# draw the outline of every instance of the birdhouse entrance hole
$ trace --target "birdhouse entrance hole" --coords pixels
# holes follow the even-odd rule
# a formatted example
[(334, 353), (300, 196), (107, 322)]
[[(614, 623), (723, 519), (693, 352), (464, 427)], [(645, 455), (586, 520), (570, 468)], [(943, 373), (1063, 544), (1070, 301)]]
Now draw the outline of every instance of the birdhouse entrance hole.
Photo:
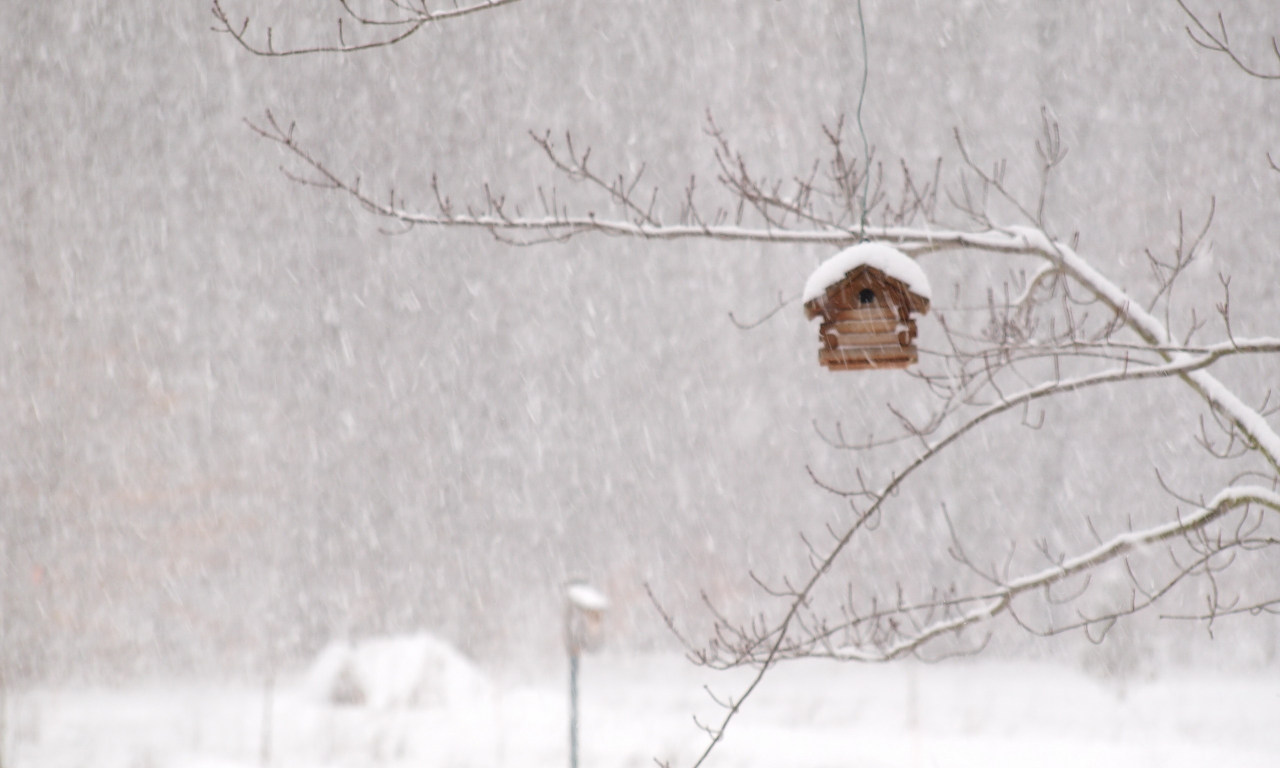
[(875, 303), (875, 293), (870, 289), (863, 289), (859, 294), (859, 303), (862, 305), (867, 305)]

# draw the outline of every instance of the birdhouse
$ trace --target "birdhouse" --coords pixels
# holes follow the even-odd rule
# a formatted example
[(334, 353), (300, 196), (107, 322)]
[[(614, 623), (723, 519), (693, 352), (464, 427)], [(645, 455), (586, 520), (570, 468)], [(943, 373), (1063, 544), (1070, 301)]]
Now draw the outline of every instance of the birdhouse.
[(569, 583), (566, 590), (565, 641), (570, 655), (575, 657), (586, 651), (592, 651), (598, 648), (602, 639), (604, 614), (610, 605), (607, 597), (597, 589), (583, 582), (575, 580)]
[(864, 242), (840, 252), (820, 265), (806, 282), (803, 299), (807, 319), (821, 317), (819, 363), (832, 371), (892, 368), (905, 368), (918, 361), (916, 317), (928, 313), (932, 291), (927, 276), (914, 259), (884, 243)]

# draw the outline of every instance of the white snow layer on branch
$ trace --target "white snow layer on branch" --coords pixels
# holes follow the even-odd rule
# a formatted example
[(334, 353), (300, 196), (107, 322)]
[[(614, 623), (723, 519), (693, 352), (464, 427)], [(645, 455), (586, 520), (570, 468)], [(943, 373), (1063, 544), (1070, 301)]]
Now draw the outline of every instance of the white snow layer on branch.
[(899, 250), (884, 243), (867, 241), (841, 251), (825, 261), (810, 275), (805, 285), (802, 302), (806, 303), (820, 296), (831, 286), (837, 283), (853, 270), (864, 265), (877, 269), (890, 277), (905, 283), (912, 292), (926, 299), (932, 300), (931, 288), (926, 274), (916, 261)]
[[(1162, 323), (1144, 309), (1065, 244), (1052, 241), (1040, 230), (1015, 226), (1006, 230), (1014, 237), (1024, 240), (1031, 248), (1062, 265), (1063, 269), (1115, 310), (1148, 343), (1156, 347), (1174, 342)], [(1273, 468), (1280, 470), (1280, 438), (1261, 414), (1247, 405), (1213, 376), (1204, 370), (1193, 370), (1184, 374), (1187, 381), (1217, 410), (1233, 421), (1236, 425), (1264, 455)], [(1185, 352), (1167, 352), (1167, 358), (1173, 365), (1189, 361), (1194, 357)]]
[(1130, 552), (1198, 529), (1238, 507), (1254, 502), (1280, 512), (1280, 494), (1263, 486), (1234, 486), (1224, 489), (1194, 514), (1168, 523), (1143, 530), (1121, 534), (1083, 554), (1063, 561), (1057, 565), (1011, 581), (979, 598), (985, 605), (956, 617), (925, 626), (920, 632), (882, 650), (870, 652), (859, 647), (837, 648), (836, 655), (841, 658), (868, 662), (887, 661), (913, 651), (932, 639), (994, 617), (1008, 608), (1014, 598), (1023, 593), (1048, 587), (1069, 577), (1086, 571)]
[[(937, 251), (966, 248), (998, 253), (1038, 255), (1052, 262), (1113, 308), (1145, 342), (1158, 350), (1173, 343), (1172, 337), (1162, 324), (1065, 244), (1053, 240), (1040, 230), (1028, 227), (1001, 227), (978, 233), (908, 227), (868, 227), (864, 229), (792, 230), (772, 228), (758, 229), (719, 225), (658, 225), (596, 218), (551, 216), (537, 219), (499, 215), (428, 215), (412, 213), (391, 205), (383, 205), (344, 185), (321, 167), (330, 182), (351, 192), (369, 211), (415, 225), (480, 227), (494, 231), (542, 231), (558, 238), (589, 232), (654, 239), (704, 238), (741, 241), (845, 244), (864, 238), (895, 244), (897, 249), (914, 257)], [(1213, 408), (1231, 420), (1274, 469), (1280, 472), (1280, 437), (1257, 410), (1253, 410), (1207, 371), (1195, 370), (1180, 374)], [(1187, 352), (1161, 352), (1171, 364), (1187, 363)], [(812, 300), (806, 284), (805, 301)], [(303, 155), (314, 167), (315, 162)]]

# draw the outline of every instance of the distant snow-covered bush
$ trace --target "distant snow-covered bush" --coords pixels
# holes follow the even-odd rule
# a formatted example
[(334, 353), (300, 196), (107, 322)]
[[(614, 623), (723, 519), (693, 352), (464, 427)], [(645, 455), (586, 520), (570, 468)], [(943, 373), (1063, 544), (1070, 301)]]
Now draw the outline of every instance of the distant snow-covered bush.
[(384, 709), (455, 706), (472, 702), (486, 694), (489, 684), (486, 678), (468, 659), (447, 643), (427, 633), (373, 638), (354, 643), (340, 640), (330, 644), (318, 655), (306, 674), (303, 684), (305, 696), (318, 702), (335, 705), (363, 706)]

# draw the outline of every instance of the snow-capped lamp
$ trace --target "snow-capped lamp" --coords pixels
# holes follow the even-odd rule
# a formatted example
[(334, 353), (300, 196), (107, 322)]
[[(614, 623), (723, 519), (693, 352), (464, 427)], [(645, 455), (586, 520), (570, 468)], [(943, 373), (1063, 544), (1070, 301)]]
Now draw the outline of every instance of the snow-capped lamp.
[(841, 251), (821, 264), (807, 280), (802, 298), (807, 318), (821, 317), (819, 363), (833, 371), (905, 368), (918, 361), (918, 350), (914, 342), (918, 332), (914, 317), (928, 313), (931, 299), (931, 288), (926, 274), (916, 261), (897, 249), (883, 243), (863, 242)]

